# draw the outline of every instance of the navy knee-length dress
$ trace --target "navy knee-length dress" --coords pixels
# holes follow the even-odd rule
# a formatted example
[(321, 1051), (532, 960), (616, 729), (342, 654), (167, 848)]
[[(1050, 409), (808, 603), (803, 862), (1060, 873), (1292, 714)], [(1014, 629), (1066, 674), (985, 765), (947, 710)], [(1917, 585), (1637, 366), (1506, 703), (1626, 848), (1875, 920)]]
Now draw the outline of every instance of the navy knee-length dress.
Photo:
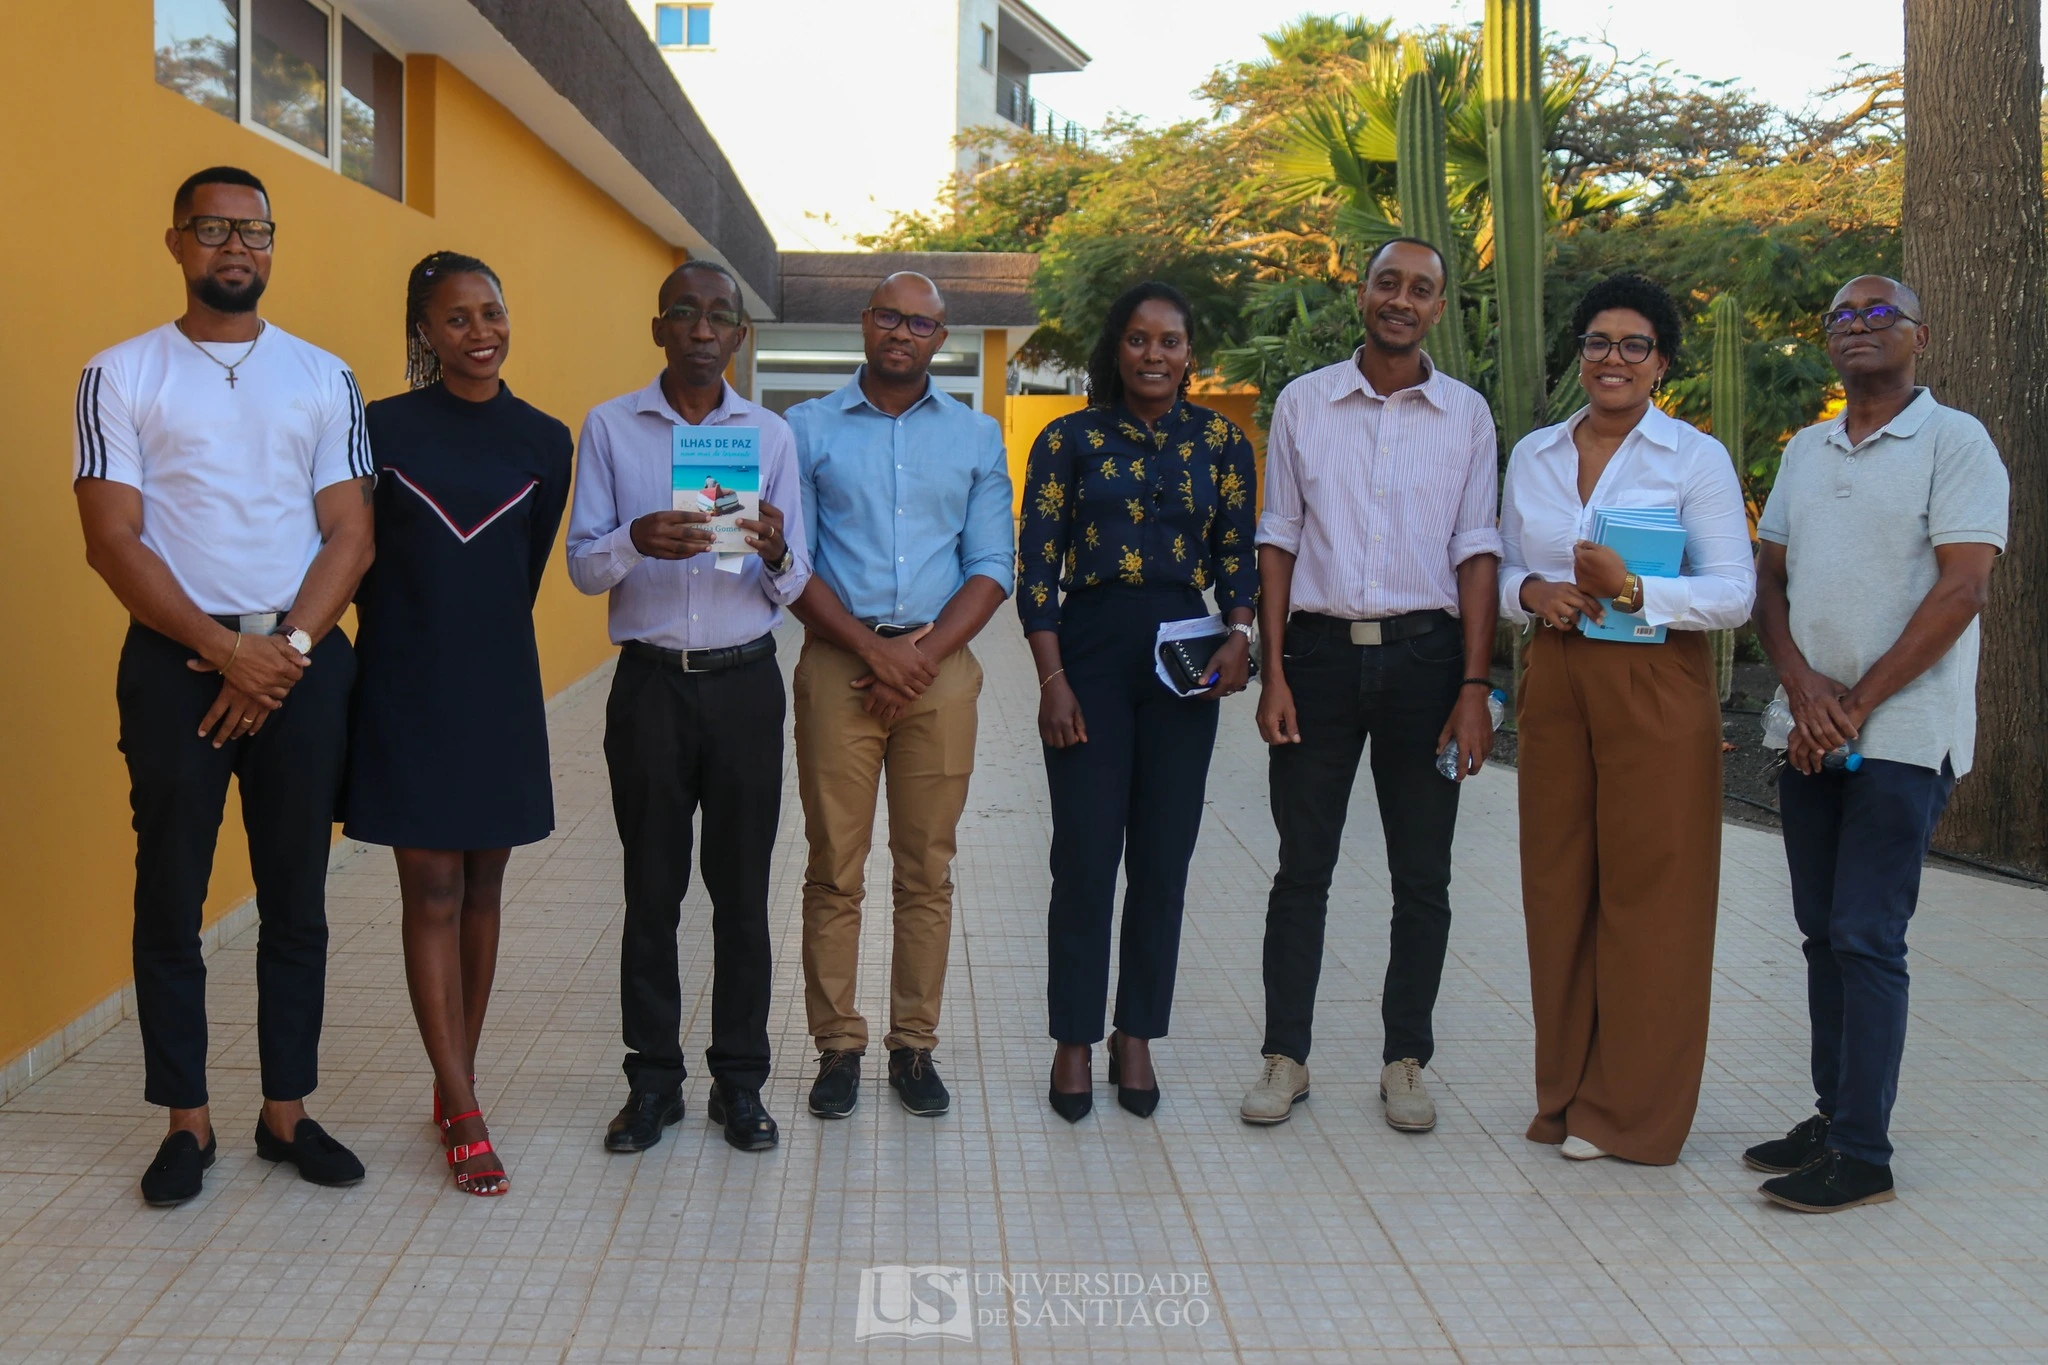
[(357, 593), (359, 659), (344, 810), (345, 834), (365, 842), (423, 849), (491, 849), (539, 842), (554, 828), (545, 712), (532, 610), (566, 505), (571, 477), (572, 439), (566, 426), (502, 388), (484, 403), (458, 398), (439, 383), (368, 404), (365, 418), (378, 477), (375, 495), (375, 559)]

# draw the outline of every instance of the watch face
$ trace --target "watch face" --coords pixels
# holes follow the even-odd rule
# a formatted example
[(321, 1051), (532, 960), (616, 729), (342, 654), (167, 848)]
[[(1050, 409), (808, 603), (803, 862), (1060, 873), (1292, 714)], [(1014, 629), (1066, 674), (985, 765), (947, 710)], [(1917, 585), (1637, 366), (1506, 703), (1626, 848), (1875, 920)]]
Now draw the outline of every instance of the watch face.
[(304, 631), (300, 629), (293, 629), (287, 633), (286, 640), (299, 654), (306, 655), (310, 653), (311, 643), (310, 636)]

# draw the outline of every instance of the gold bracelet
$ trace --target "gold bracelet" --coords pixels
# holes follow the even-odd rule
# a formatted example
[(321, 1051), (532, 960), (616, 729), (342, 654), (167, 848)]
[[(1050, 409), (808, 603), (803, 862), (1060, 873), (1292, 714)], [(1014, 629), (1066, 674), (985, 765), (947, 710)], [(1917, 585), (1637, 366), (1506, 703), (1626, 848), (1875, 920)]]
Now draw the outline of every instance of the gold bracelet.
[(1040, 684), (1041, 690), (1053, 680), (1058, 677), (1066, 671), (1063, 666), (1041, 680)]
[(238, 631), (235, 638), (235, 643), (228, 660), (218, 670), (220, 675), (225, 676), (238, 653), (240, 642), (243, 637), (242, 633)]

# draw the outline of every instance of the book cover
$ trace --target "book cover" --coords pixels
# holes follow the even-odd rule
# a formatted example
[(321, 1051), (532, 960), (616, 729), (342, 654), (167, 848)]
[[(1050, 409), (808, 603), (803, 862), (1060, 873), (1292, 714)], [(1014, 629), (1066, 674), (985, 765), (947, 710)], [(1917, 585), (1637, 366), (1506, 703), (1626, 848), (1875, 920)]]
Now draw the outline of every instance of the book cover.
[(708, 513), (715, 538), (713, 549), (719, 556), (751, 554), (738, 520), (758, 520), (760, 496), (759, 429), (754, 427), (696, 427), (677, 425), (672, 430), (672, 510)]
[[(1662, 508), (1596, 509), (1591, 539), (1618, 552), (1627, 570), (1642, 577), (1674, 577), (1680, 574), (1687, 537), (1674, 509)], [(1611, 600), (1604, 600), (1605, 620), (1598, 624), (1582, 617), (1579, 629), (1590, 638), (1639, 643), (1663, 643), (1668, 635), (1666, 626), (1649, 624), (1642, 616), (1615, 611)]]

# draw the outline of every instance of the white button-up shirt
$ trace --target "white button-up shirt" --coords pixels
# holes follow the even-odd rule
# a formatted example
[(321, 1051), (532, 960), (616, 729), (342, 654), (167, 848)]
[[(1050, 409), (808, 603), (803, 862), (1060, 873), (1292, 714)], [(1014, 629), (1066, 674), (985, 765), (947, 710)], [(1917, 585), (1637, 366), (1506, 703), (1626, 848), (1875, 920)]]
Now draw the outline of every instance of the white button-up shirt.
[(1531, 576), (1556, 583), (1574, 580), (1574, 543), (1589, 537), (1595, 508), (1674, 507), (1688, 536), (1680, 578), (1644, 577), (1643, 617), (1651, 624), (1691, 630), (1732, 629), (1748, 619), (1755, 595), (1755, 569), (1741, 489), (1733, 464), (1722, 443), (1652, 406), (1610, 459), (1588, 500), (1581, 502), (1578, 492), (1579, 456), (1572, 435), (1589, 410), (1526, 436), (1514, 449), (1506, 470), (1500, 525), (1505, 550), (1501, 575), (1502, 615), (1524, 625), (1532, 618), (1520, 601), (1521, 585)]
[(1473, 555), (1502, 553), (1496, 522), (1497, 438), (1488, 404), (1476, 391), (1428, 366), (1425, 383), (1382, 396), (1367, 382), (1354, 357), (1301, 376), (1287, 386), (1276, 401), (1267, 452), (1264, 504), (1256, 539), (1296, 555), (1290, 604), (1293, 608), (1351, 620), (1376, 619), (1436, 608), (1459, 614), (1457, 567)]

